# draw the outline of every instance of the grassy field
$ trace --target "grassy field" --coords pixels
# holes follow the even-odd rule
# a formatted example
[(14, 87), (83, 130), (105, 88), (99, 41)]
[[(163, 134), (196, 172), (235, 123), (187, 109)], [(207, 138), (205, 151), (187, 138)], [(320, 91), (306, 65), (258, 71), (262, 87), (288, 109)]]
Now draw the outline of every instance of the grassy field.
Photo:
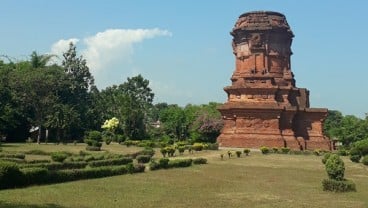
[[(323, 192), (321, 186), (321, 180), (327, 177), (320, 157), (312, 155), (282, 155), (278, 154), (262, 155), (258, 152), (251, 152), (250, 156), (238, 158), (228, 158), (220, 159), (220, 153), (226, 154), (227, 150), (207, 151), (191, 154), (187, 153), (183, 157), (206, 157), (209, 164), (193, 166), (188, 168), (152, 171), (140, 174), (118, 176), (105, 178), (64, 183), (0, 191), (0, 207), (29, 207), (37, 208), (56, 207), (60, 208), (83, 207), (190, 207), (323, 207), (368, 207), (368, 168), (360, 164), (355, 164), (344, 158), (346, 169), (346, 178), (353, 180), (357, 186), (357, 192), (347, 193), (335, 193)], [(57, 151), (61, 150), (77, 152), (84, 149), (85, 145), (51, 145), (15, 144), (11, 146), (3, 145), (3, 151), (23, 151), (40, 148), (46, 151)], [(133, 147), (128, 148), (116, 144), (108, 146), (102, 146), (107, 150), (117, 153), (127, 153), (138, 150)]]

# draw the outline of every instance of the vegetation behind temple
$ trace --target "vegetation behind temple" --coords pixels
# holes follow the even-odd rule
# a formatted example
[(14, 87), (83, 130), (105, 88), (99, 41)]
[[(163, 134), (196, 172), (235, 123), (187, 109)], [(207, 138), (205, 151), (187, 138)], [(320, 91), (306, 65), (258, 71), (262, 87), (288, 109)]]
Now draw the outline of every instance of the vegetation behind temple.
[[(140, 75), (129, 78), (122, 84), (110, 86), (100, 91), (94, 84), (94, 79), (89, 70), (85, 59), (77, 54), (76, 47), (71, 43), (69, 50), (63, 54), (61, 65), (49, 63), (53, 56), (47, 55), (40, 55), (35, 52), (32, 53), (29, 60), (21, 61), (14, 61), (4, 56), (0, 62), (0, 138), (6, 138), (6, 142), (26, 141), (29, 137), (38, 142), (59, 142), (82, 141), (89, 132), (94, 131), (103, 132), (103, 136), (119, 141), (130, 140), (144, 140), (149, 139), (171, 141), (189, 140), (193, 141), (214, 142), (222, 127), (222, 120), (217, 108), (218, 103), (211, 103), (204, 105), (188, 105), (183, 107), (173, 104), (161, 103), (153, 104), (154, 94), (149, 85), (149, 81)], [(118, 119), (118, 127), (111, 129), (101, 129), (103, 122), (114, 117)], [(46, 128), (49, 132), (46, 137)]]
[[(192, 142), (215, 142), (223, 125), (220, 114), (216, 109), (219, 103), (212, 103), (201, 105), (188, 105), (184, 107), (173, 104), (161, 103), (153, 104), (154, 94), (149, 85), (149, 81), (140, 75), (129, 78), (122, 84), (111, 86), (99, 91), (94, 84), (94, 79), (89, 70), (85, 59), (77, 54), (76, 47), (71, 43), (69, 50), (63, 54), (63, 59), (61, 65), (54, 64), (50, 65), (49, 61), (54, 56), (46, 55), (40, 55), (35, 52), (32, 53), (29, 60), (21, 61), (15, 61), (4, 58), (0, 62), (0, 136), (5, 137), (8, 142), (24, 141), (33, 135), (28, 132), (32, 127), (39, 130), (33, 134), (38, 142), (59, 142), (82, 141), (89, 131), (103, 131), (104, 136), (116, 141), (133, 140), (157, 140), (169, 142), (186, 140)], [(349, 115), (344, 116), (338, 111), (330, 111), (324, 125), (324, 132), (332, 139), (338, 141), (345, 147), (349, 147), (354, 143), (368, 138), (368, 116), (364, 119)], [(119, 122), (118, 126), (111, 131), (101, 128), (104, 121), (116, 117)], [(48, 137), (44, 134), (47, 128), (49, 133)]]

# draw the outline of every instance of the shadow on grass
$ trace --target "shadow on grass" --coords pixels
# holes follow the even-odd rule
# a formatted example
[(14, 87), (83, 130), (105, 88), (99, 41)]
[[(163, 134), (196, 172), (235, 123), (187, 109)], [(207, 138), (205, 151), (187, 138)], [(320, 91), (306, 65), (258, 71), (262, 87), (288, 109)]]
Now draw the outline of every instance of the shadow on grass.
[(3, 202), (5, 201), (0, 201), (0, 207), (3, 208), (66, 208), (66, 207), (55, 204), (45, 204), (41, 205), (31, 204), (13, 203)]

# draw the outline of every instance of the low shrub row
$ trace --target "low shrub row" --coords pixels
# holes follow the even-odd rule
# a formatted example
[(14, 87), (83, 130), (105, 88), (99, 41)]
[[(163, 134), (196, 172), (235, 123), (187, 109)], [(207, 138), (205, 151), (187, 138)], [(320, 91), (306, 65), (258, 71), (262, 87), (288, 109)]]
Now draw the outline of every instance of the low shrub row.
[(21, 159), (25, 159), (25, 154), (23, 153), (13, 153), (15, 154), (9, 153), (1, 153), (0, 156), (0, 158), (14, 158)]
[(124, 157), (122, 158), (111, 159), (103, 160), (98, 160), (89, 162), (88, 165), (91, 167), (110, 166), (123, 165), (134, 162), (132, 158), (128, 158)]
[(151, 160), (152, 156), (150, 155), (140, 155), (136, 157), (136, 159), (138, 162), (139, 163), (147, 163)]
[(26, 168), (44, 168), (48, 170), (54, 170), (73, 169), (80, 169), (85, 168), (88, 164), (88, 163), (84, 161), (80, 161), (78, 162), (67, 162), (59, 163), (61, 162), (44, 163), (26, 164), (20, 164), (19, 167), (23, 169)]
[(46, 168), (40, 167), (27, 168), (23, 169), (19, 169), (18, 165), (14, 163), (7, 162), (2, 162), (0, 165), (0, 189), (20, 187), (36, 184), (44, 184), (55, 183), (78, 180), (85, 179), (106, 177), (115, 175), (119, 175), (129, 173), (133, 173), (144, 172), (145, 166), (141, 164), (134, 165), (130, 163), (131, 164), (120, 166), (106, 166), (94, 168), (77, 169), (65, 170), (51, 171)]
[(150, 165), (149, 163), (150, 170), (157, 170), (162, 169), (177, 168), (188, 167), (192, 165), (193, 164), (205, 164), (207, 163), (207, 159), (203, 158), (189, 159), (178, 159), (170, 160), (167, 158), (161, 158), (161, 159), (157, 161), (155, 160), (151, 160)]
[(354, 183), (352, 181), (346, 180), (340, 180), (328, 179), (324, 179), (322, 182), (323, 189), (324, 191), (341, 192), (345, 192), (356, 191), (356, 187)]

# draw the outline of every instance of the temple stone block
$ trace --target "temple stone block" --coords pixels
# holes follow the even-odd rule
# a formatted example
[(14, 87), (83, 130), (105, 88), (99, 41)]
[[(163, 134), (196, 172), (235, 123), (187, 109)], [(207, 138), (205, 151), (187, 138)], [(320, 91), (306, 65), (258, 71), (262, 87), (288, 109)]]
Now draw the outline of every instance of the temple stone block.
[(221, 147), (237, 147), (258, 148), (262, 146), (273, 147), (288, 147), (295, 150), (316, 149), (331, 150), (331, 142), (323, 133), (323, 122), (328, 113), (326, 108), (309, 108), (309, 91), (304, 88), (298, 88), (295, 83), (294, 75), (291, 69), (290, 58), (292, 54), (291, 48), (292, 40), (294, 36), (288, 24), (285, 16), (281, 13), (268, 11), (255, 11), (245, 13), (239, 16), (231, 33), (233, 37), (232, 45), (235, 58), (235, 69), (231, 77), (231, 85), (224, 88), (228, 96), (228, 101), (217, 109), (221, 112), (224, 122), (224, 126), (222, 132), (217, 140)]

